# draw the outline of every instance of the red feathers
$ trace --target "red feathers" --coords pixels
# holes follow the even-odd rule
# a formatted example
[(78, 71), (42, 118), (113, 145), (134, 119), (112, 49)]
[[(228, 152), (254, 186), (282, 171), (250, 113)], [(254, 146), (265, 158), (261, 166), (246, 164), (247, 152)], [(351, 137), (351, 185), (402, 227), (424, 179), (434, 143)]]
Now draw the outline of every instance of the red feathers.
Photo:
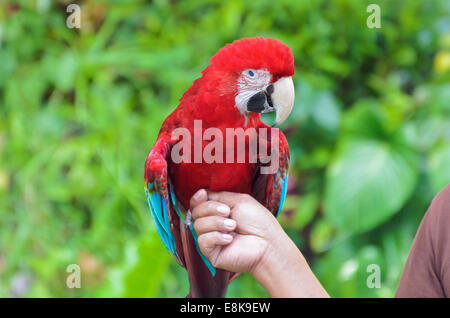
[(246, 38), (235, 41), (231, 44), (228, 44), (218, 51), (211, 59), (211, 68), (224, 71), (230, 73), (238, 73), (245, 69), (266, 69), (272, 74), (274, 81), (280, 77), (291, 76), (294, 74), (294, 58), (291, 49), (280, 41), (272, 38), (256, 37), (258, 38)]

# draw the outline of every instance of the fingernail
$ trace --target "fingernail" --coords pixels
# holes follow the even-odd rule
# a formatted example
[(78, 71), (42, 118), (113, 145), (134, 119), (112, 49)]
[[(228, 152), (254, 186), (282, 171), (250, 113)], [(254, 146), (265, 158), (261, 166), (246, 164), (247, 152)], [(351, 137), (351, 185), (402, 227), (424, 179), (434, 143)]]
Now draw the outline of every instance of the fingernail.
[(226, 228), (230, 228), (230, 229), (234, 228), (234, 227), (236, 223), (234, 220), (230, 219), (225, 219), (224, 221), (224, 225)]
[(222, 215), (227, 216), (229, 214), (230, 210), (230, 208), (228, 206), (224, 205), (218, 205), (217, 207), (217, 211)]
[(233, 239), (232, 235), (228, 234), (222, 234), (223, 239), (226, 241), (231, 241)]

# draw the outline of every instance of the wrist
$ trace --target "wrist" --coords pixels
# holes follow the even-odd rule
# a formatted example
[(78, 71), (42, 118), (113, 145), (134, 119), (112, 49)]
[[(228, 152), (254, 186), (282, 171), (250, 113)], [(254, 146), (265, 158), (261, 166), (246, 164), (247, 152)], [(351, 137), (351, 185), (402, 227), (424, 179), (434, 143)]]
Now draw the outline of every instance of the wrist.
[(298, 248), (280, 227), (280, 231), (272, 240), (268, 245), (265, 252), (259, 261), (250, 272), (257, 281), (264, 287), (271, 297), (329, 297), (315, 276)]
[(265, 273), (270, 269), (277, 257), (277, 254), (283, 246), (285, 246), (286, 239), (290, 239), (288, 237), (274, 216), (271, 214), (269, 216), (273, 219), (267, 222), (267, 226), (262, 236), (260, 236), (266, 243), (263, 253), (254, 266), (250, 269), (249, 273), (254, 276), (256, 280)]
[(285, 258), (282, 253), (290, 253), (286, 251), (286, 247), (289, 246), (288, 242), (289, 238), (284, 231), (280, 227), (280, 231), (276, 231), (278, 235), (274, 235), (269, 239), (267, 241), (267, 246), (264, 253), (252, 269), (251, 268), (250, 274), (271, 294), (270, 290), (276, 283), (276, 276), (279, 275), (279, 268)]

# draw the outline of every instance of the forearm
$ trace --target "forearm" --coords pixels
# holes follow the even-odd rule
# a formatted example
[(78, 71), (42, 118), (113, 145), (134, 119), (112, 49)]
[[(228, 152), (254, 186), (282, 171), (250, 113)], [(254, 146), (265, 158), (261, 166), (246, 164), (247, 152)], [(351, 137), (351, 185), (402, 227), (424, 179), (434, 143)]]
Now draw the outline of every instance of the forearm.
[(266, 252), (261, 260), (253, 270), (252, 273), (255, 278), (267, 291), (271, 297), (303, 297), (308, 298), (329, 297), (315, 276), (301, 253), (289, 237), (280, 229), (279, 234), (276, 240), (269, 245)]

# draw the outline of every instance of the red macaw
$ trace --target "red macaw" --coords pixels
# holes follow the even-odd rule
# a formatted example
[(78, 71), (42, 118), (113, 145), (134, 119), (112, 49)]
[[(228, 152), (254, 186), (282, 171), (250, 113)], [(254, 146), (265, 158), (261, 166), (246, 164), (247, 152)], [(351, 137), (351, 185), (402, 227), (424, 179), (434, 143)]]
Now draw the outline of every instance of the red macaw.
[[(268, 38), (258, 37), (238, 40), (220, 49), (210, 60), (210, 65), (203, 70), (201, 75), (183, 95), (178, 106), (164, 121), (157, 139), (147, 157), (145, 164), (145, 188), (149, 205), (159, 234), (168, 250), (173, 253), (179, 264), (187, 269), (190, 286), (189, 297), (225, 297), (228, 284), (237, 274), (214, 268), (198, 247), (196, 233), (190, 220), (189, 201), (193, 194), (200, 189), (208, 189), (214, 191), (227, 191), (251, 194), (276, 216), (280, 213), (286, 195), (289, 157), (289, 149), (285, 136), (277, 129), (272, 127), (284, 121), (292, 110), (294, 99), (294, 89), (292, 78), (294, 71), (294, 58), (290, 48), (278, 40)], [(260, 156), (253, 163), (248, 152), (250, 138), (243, 141), (246, 158), (245, 162), (225, 161), (191, 160), (195, 151), (203, 151), (213, 140), (200, 140), (200, 144), (188, 139), (200, 132), (201, 137), (208, 128), (216, 128), (224, 137), (227, 133), (227, 128), (240, 129), (254, 128), (263, 142), (258, 145), (268, 153), (273, 144), (279, 147), (275, 150), (278, 166), (270, 174), (263, 174), (261, 169), (271, 163), (263, 163)], [(271, 127), (260, 121), (260, 113), (276, 111), (275, 124)], [(183, 142), (186, 147), (179, 153), (189, 160), (174, 160), (173, 155), (174, 145)], [(223, 141), (216, 149), (226, 154), (231, 151)], [(189, 137), (174, 134), (177, 128), (181, 128), (190, 133)], [(266, 136), (261, 136), (261, 128), (267, 131)], [(239, 147), (237, 142), (232, 152)], [(234, 151), (231, 158), (237, 159)], [(201, 127), (196, 126), (200, 121)]]

